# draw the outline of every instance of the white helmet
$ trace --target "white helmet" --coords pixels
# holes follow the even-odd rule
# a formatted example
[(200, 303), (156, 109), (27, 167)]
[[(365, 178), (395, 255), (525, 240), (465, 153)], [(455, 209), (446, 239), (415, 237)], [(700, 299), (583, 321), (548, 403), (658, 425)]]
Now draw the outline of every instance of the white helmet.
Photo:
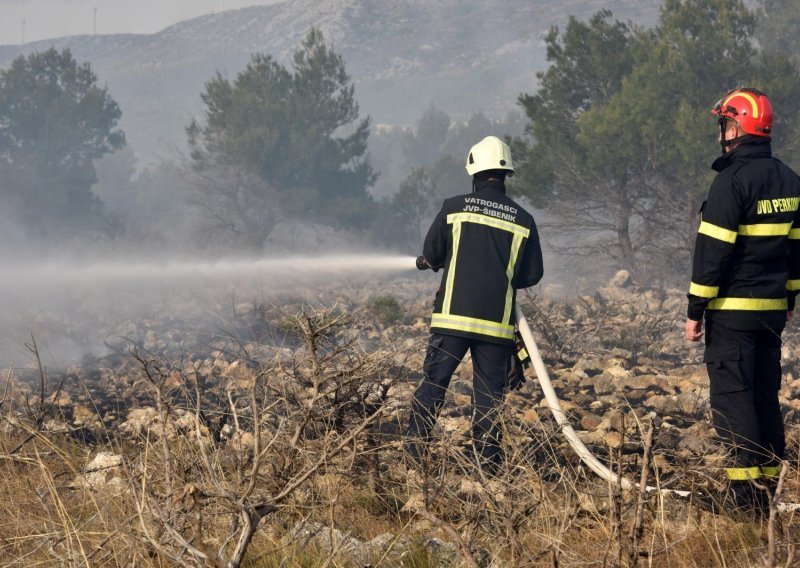
[(469, 175), (474, 175), (480, 172), (488, 170), (505, 170), (512, 176), (514, 169), (510, 150), (507, 144), (495, 136), (488, 136), (472, 147), (468, 155), (466, 162), (466, 169)]

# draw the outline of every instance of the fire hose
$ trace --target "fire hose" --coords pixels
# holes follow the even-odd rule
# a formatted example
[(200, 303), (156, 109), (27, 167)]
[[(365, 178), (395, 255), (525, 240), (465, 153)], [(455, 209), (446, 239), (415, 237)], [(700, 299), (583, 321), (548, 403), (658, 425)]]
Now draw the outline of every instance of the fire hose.
[[(618, 483), (618, 476), (596, 457), (591, 452), (577, 435), (561, 406), (560, 401), (552, 385), (547, 371), (527, 321), (518, 304), (515, 309), (517, 325), (530, 358), (538, 380), (546, 399), (548, 406), (562, 433), (584, 464), (602, 479), (614, 483)], [(660, 488), (652, 486), (646, 486), (646, 492), (651, 493), (669, 494), (682, 498), (687, 498), (691, 496), (691, 491)], [(779, 511), (784, 512), (800, 510), (800, 504), (790, 503), (779, 503), (777, 507)], [(638, 486), (623, 476), (619, 481), (623, 489), (632, 489)]]
[[(617, 475), (598, 459), (592, 453), (581, 440), (571, 425), (566, 414), (563, 410), (557, 395), (551, 383), (550, 378), (527, 321), (518, 304), (516, 310), (517, 325), (530, 358), (538, 380), (546, 399), (548, 406), (562, 433), (573, 449), (587, 466), (602, 479), (611, 482), (617, 482)], [(648, 486), (647, 491), (664, 491), (676, 494), (682, 497), (690, 496), (690, 491), (666, 490)], [(629, 480), (623, 477), (620, 481), (622, 489), (631, 489), (636, 486)]]
[[(520, 307), (516, 304), (515, 311), (517, 325), (530, 358), (538, 381), (541, 387), (550, 410), (563, 435), (584, 464), (602, 479), (612, 483), (619, 483), (622, 489), (629, 490), (639, 486), (624, 477), (620, 477), (612, 471), (591, 452), (577, 435), (561, 405), (560, 401), (553, 387), (546, 367), (539, 351), (528, 323)], [(663, 495), (671, 495), (685, 499), (692, 495), (692, 491), (663, 488), (649, 485), (644, 488), (647, 493), (657, 493)], [(792, 503), (778, 503), (777, 507), (778, 511), (785, 512), (800, 510), (800, 504)], [(416, 259), (416, 266), (420, 271), (433, 268), (422, 255)]]

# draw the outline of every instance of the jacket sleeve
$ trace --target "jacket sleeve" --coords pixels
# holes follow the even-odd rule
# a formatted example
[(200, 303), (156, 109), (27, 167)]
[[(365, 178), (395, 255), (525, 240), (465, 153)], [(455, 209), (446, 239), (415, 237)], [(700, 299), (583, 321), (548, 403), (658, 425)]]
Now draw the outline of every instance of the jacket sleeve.
[(701, 221), (696, 239), (694, 251), (692, 278), (687, 296), (689, 301), (687, 313), (688, 318), (696, 321), (701, 320), (709, 302), (718, 296), (721, 279), (734, 248), (743, 211), (733, 180), (728, 176), (718, 175), (711, 187), (708, 197), (701, 210)]
[(435, 272), (444, 266), (447, 255), (447, 226), (445, 209), (444, 204), (442, 208), (438, 213), (429, 229), (424, 242), (423, 249), (423, 255)]
[(791, 229), (789, 233), (788, 281), (786, 287), (787, 291), (788, 311), (794, 311), (796, 302), (796, 298), (800, 289), (800, 210), (795, 214), (795, 218)]
[(536, 284), (540, 281), (544, 273), (542, 253), (538, 233), (534, 222), (531, 225), (529, 238), (525, 244), (522, 261), (519, 268), (514, 286), (517, 289), (527, 288)]

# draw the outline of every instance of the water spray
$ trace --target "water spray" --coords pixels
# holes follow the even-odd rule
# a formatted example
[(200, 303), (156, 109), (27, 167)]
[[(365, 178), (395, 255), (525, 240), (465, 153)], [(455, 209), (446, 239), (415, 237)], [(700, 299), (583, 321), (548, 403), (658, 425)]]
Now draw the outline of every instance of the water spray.
[(13, 264), (6, 263), (3, 269), (14, 274), (14, 282), (20, 282), (80, 283), (169, 281), (190, 278), (221, 278), (261, 276), (280, 278), (327, 276), (338, 274), (346, 275), (404, 271), (413, 269), (415, 258), (410, 256), (365, 255), (298, 256), (210, 261), (143, 261), (100, 261), (89, 263), (63, 260)]

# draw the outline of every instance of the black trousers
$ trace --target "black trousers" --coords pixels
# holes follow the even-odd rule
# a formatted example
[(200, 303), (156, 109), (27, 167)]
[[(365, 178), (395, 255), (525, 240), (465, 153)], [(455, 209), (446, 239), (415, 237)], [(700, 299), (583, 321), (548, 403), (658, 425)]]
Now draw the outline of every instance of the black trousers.
[(491, 468), (503, 461), (500, 446), (501, 433), (499, 428), (497, 407), (502, 402), (507, 383), (513, 349), (513, 345), (504, 345), (483, 341), (435, 333), (430, 338), (423, 369), (425, 377), (414, 394), (408, 431), (407, 450), (413, 459), (419, 459), (430, 440), (431, 433), (444, 400), (452, 376), (465, 354), (470, 350), (473, 364), (472, 422), (472, 436), (475, 449), (483, 464)]
[(769, 468), (779, 465), (785, 451), (785, 432), (778, 397), (782, 376), (780, 363), (782, 326), (778, 329), (764, 327), (758, 330), (734, 329), (724, 324), (706, 319), (706, 347), (704, 356), (710, 381), (710, 399), (714, 426), (719, 436), (731, 447), (734, 466), (727, 471), (731, 479), (758, 477), (757, 467)]

